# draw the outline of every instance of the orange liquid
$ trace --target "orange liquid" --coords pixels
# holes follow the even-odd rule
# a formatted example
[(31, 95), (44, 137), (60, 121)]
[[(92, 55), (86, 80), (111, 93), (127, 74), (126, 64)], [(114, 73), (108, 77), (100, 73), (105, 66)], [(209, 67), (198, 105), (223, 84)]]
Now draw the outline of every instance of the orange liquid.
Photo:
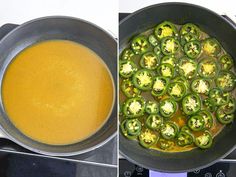
[(17, 55), (9, 65), (4, 75), (2, 87), (2, 97), (5, 110), (10, 119), (19, 130), (27, 136), (37, 141), (54, 145), (63, 145), (78, 142), (94, 134), (106, 121), (110, 114), (114, 99), (114, 85), (110, 73), (100, 57), (86, 47), (74, 42), (63, 40), (50, 40), (36, 44), (27, 48)]

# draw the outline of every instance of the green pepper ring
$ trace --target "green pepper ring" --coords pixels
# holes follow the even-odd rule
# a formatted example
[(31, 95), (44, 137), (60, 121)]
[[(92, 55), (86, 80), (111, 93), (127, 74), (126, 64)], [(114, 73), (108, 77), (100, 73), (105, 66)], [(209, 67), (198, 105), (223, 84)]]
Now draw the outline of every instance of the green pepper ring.
[[(233, 73), (230, 71), (221, 71), (218, 75), (218, 76), (215, 81), (217, 87), (219, 88), (223, 91), (228, 91), (226, 92), (232, 91), (235, 87), (235, 77), (234, 73)], [(228, 87), (229, 88), (224, 88), (220, 85), (219, 80), (219, 78), (223, 75), (225, 74), (229, 74), (233, 81), (232, 86)]]
[[(177, 145), (183, 147), (184, 146), (191, 145), (194, 141), (194, 136), (190, 133), (186, 131), (180, 131), (178, 135), (177, 136)], [(184, 145), (183, 143), (182, 145), (180, 138), (182, 137), (186, 139), (183, 141), (185, 141), (187, 138), (188, 142), (184, 142)]]
[[(170, 96), (172, 98), (176, 101), (179, 101), (180, 100), (185, 96), (186, 92), (186, 85), (185, 87), (184, 83), (178, 82), (173, 82), (169, 84), (167, 90), (167, 92)], [(172, 94), (171, 93), (171, 86), (172, 88), (175, 84), (179, 84), (177, 85), (180, 86), (181, 90), (180, 97), (175, 96)]]
[[(167, 98), (165, 99), (160, 101), (159, 106), (159, 110), (161, 115), (164, 117), (168, 118), (175, 114), (178, 108), (176, 101), (173, 101), (175, 100), (171, 98)], [(162, 108), (162, 107), (166, 102), (170, 102), (172, 104), (173, 108), (173, 112), (169, 114), (165, 113), (165, 112)]]
[[(186, 57), (182, 57), (184, 58), (181, 58), (178, 64), (178, 71), (179, 75), (188, 79), (190, 79), (196, 76), (197, 72), (197, 63), (195, 61), (191, 60)], [(184, 69), (180, 68), (183, 67), (185, 63), (186, 64), (189, 63), (193, 66), (194, 70), (195, 71), (191, 71), (190, 75), (189, 73), (185, 74)]]
[[(169, 140), (173, 139), (178, 135), (179, 129), (178, 125), (175, 123), (171, 121), (168, 121), (164, 123), (161, 128), (160, 132), (163, 138), (167, 140)], [(173, 133), (175, 134), (172, 135), (167, 135), (164, 133), (166, 125), (172, 127), (174, 131)]]
[[(147, 103), (146, 101), (145, 111), (146, 113), (151, 114), (157, 114), (159, 112), (159, 108), (157, 103), (153, 101), (148, 101)], [(151, 104), (155, 106), (154, 110), (155, 109), (157, 110), (154, 112), (150, 110), (148, 109), (150, 108), (148, 108)]]
[(160, 138), (156, 135), (157, 134), (152, 131), (148, 129), (144, 130), (147, 131), (147, 130), (150, 131), (151, 134), (155, 135), (155, 140), (153, 142), (149, 143), (149, 144), (145, 142), (142, 138), (142, 133), (146, 133), (145, 132), (141, 132), (139, 136), (137, 137), (139, 137), (139, 141), (140, 145), (146, 148), (148, 148), (155, 144), (159, 139)]
[(122, 121), (120, 125), (120, 128), (123, 135), (127, 138), (131, 140), (138, 138), (136, 137), (138, 136), (133, 136), (128, 134), (125, 128), (125, 125), (127, 120), (126, 119)]
[(224, 70), (229, 70), (233, 67), (234, 63), (233, 59), (232, 58), (229, 54), (226, 54), (221, 56), (219, 62), (220, 60), (221, 69)]
[[(180, 46), (179, 41), (172, 37), (166, 37), (162, 39), (161, 42), (161, 50), (164, 55), (174, 55), (180, 48)], [(174, 43), (174, 49), (171, 50), (173, 51), (167, 51), (169, 50), (165, 47), (167, 47), (167, 42), (170, 41)]]
[[(150, 114), (147, 118), (145, 122), (145, 124), (149, 129), (154, 130), (159, 130), (161, 126), (163, 123), (163, 118), (160, 116), (156, 114), (154, 115), (153, 113), (151, 116)], [(156, 117), (160, 122), (160, 123), (157, 127), (153, 127), (152, 124), (153, 118)]]
[[(164, 95), (166, 93), (167, 87), (169, 83), (169, 79), (165, 77), (159, 76), (157, 77), (155, 77), (153, 83), (153, 87), (151, 93), (152, 95), (157, 97), (160, 96)], [(161, 79), (165, 84), (164, 86), (165, 88), (161, 91), (160, 92), (161, 93), (156, 93), (159, 92), (154, 89), (154, 87), (155, 83), (157, 79)]]
[[(223, 106), (221, 106), (217, 109), (216, 113), (216, 117), (218, 121), (222, 124), (227, 124), (231, 123), (234, 119), (234, 114), (233, 113), (229, 114), (226, 114), (223, 109)], [(230, 116), (230, 118), (226, 120), (226, 118), (225, 120), (226, 116)]]
[[(133, 97), (135, 98), (130, 98), (125, 101), (122, 108), (123, 110), (123, 115), (128, 118), (135, 118), (139, 117), (143, 115), (145, 110), (145, 102), (143, 98), (139, 97)], [(132, 102), (133, 102), (136, 101), (140, 103), (141, 104), (141, 108), (139, 112), (140, 113), (138, 113), (134, 115), (130, 115), (129, 107)]]
[[(210, 78), (208, 79), (215, 78), (217, 76), (219, 69), (219, 67), (217, 63), (214, 59), (208, 58), (204, 58), (206, 59), (203, 59), (199, 62), (197, 70), (199, 75), (204, 78)], [(204, 71), (201, 71), (203, 63), (204, 64), (208, 62), (210, 62), (214, 63), (215, 67), (215, 69), (214, 74), (211, 74), (207, 75), (202, 72)]]
[[(202, 78), (197, 78), (193, 80), (191, 84), (191, 89), (194, 93), (199, 94), (203, 94), (208, 95), (209, 92), (211, 87), (211, 84), (209, 80)], [(206, 83), (208, 91), (207, 89), (206, 92), (202, 93), (197, 90), (197, 84), (196, 86), (197, 82), (201, 81), (201, 80)]]
[[(193, 116), (188, 120), (187, 124), (189, 128), (193, 131), (199, 131), (203, 130), (205, 125), (205, 121), (204, 118), (199, 115), (195, 115)], [(200, 123), (200, 127), (196, 127), (197, 125), (192, 123), (195, 123), (193, 121), (201, 122)]]
[[(153, 82), (152, 73), (150, 70), (144, 69), (140, 69), (142, 70), (139, 70), (134, 74), (132, 79), (133, 83), (135, 86), (136, 87), (141, 90), (143, 91), (147, 91), (152, 89)], [(150, 83), (149, 81), (148, 85), (144, 86), (140, 85), (140, 83), (138, 83), (138, 76), (142, 73), (144, 74), (145, 72), (148, 76), (149, 78), (150, 76)]]
[[(134, 87), (133, 83), (131, 82), (133, 81), (131, 81), (127, 79), (128, 80), (123, 80), (121, 84), (121, 89), (125, 96), (129, 98), (136, 97), (140, 95), (141, 93), (141, 92), (138, 88)], [(126, 89), (128, 88), (126, 87), (127, 83), (130, 87), (133, 87), (133, 92), (134, 92), (132, 96)]]
[[(200, 35), (200, 29), (195, 25), (191, 23), (187, 23), (183, 25), (180, 31), (181, 36), (182, 35), (189, 34), (197, 35), (196, 36), (198, 39)], [(194, 30), (194, 32), (191, 31)]]
[[(141, 58), (139, 63), (142, 68), (147, 69), (153, 70), (157, 68), (158, 66), (159, 60), (157, 56), (152, 52), (147, 52), (143, 54)], [(145, 57), (152, 57), (153, 60), (155, 60), (155, 64), (153, 66), (149, 67), (145, 65), (145, 59), (148, 59)]]
[[(157, 73), (161, 76), (168, 78), (173, 78), (175, 74), (174, 69), (175, 68), (171, 65), (167, 63), (164, 63), (160, 65), (157, 67)], [(164, 76), (162, 72), (163, 72), (162, 69), (162, 67), (165, 67), (170, 69), (171, 75), (172, 76)]]
[[(191, 115), (198, 112), (201, 108), (201, 102), (200, 97), (196, 94), (189, 94), (187, 95), (183, 98), (182, 103), (183, 112), (187, 115)], [(188, 100), (189, 97), (191, 97), (195, 99), (196, 100), (196, 104), (198, 104), (196, 108), (194, 109), (196, 110), (187, 110), (186, 105), (185, 105), (187, 100)]]
[(135, 55), (133, 51), (130, 49), (124, 49), (121, 55), (121, 59), (124, 60), (131, 60), (134, 55)]
[(134, 53), (138, 55), (138, 54), (142, 54), (148, 51), (150, 47), (149, 44), (149, 43), (145, 36), (137, 36), (132, 40), (131, 44), (131, 47)]
[[(211, 113), (209, 111), (205, 110), (201, 110), (198, 114), (199, 116), (200, 114), (201, 118), (202, 116), (205, 122), (204, 127), (206, 129), (210, 129), (213, 125), (213, 117)], [(205, 116), (207, 117), (204, 117)]]
[[(184, 51), (187, 56), (192, 59), (194, 59), (198, 57), (199, 57), (199, 56), (201, 52), (201, 43), (199, 41), (195, 40), (196, 41), (191, 41), (185, 44), (184, 47)], [(193, 46), (197, 48), (196, 51), (194, 50), (195, 53), (193, 53), (194, 52), (188, 49), (191, 49), (192, 45)], [(190, 53), (191, 51), (192, 53)]]
[[(122, 60), (124, 61), (120, 61), (119, 64), (119, 72), (120, 76), (122, 76), (124, 78), (128, 78), (132, 76), (137, 69), (137, 67), (134, 62), (133, 62), (129, 60)], [(121, 67), (125, 64), (128, 63), (131, 65), (132, 69), (132, 70), (129, 74), (125, 74), (121, 72)]]
[(172, 31), (172, 35), (170, 36), (174, 36), (173, 37), (178, 35), (177, 30), (174, 25), (170, 22), (166, 21), (163, 22), (156, 27), (155, 26), (154, 32), (158, 40), (160, 40), (165, 37), (168, 37), (166, 36), (161, 37), (159, 34), (160, 31), (162, 27), (163, 29), (163, 26), (168, 26)]
[[(195, 142), (196, 146), (197, 146), (202, 149), (207, 149), (207, 148), (211, 147), (212, 143), (213, 143), (213, 139), (211, 133), (209, 131), (205, 131), (204, 134), (199, 136), (195, 138)], [(208, 140), (208, 141), (206, 145), (201, 145), (198, 139), (200, 139), (198, 138), (202, 136), (207, 136)]]

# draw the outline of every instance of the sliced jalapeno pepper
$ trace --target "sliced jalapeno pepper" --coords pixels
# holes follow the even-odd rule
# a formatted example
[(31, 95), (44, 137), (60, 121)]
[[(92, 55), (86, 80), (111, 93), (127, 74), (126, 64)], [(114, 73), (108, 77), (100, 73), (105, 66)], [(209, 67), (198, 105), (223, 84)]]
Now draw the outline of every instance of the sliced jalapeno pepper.
[(122, 134), (129, 139), (135, 139), (141, 132), (141, 122), (137, 119), (133, 119), (129, 120), (125, 119), (121, 124), (120, 126)]
[(155, 46), (153, 50), (153, 51), (159, 59), (159, 56), (160, 58), (161, 52), (160, 46)]
[(232, 57), (230, 55), (226, 54), (222, 56), (221, 55), (219, 62), (220, 60), (221, 69), (224, 70), (229, 70), (233, 67), (234, 63)]
[(148, 52), (144, 54), (143, 54), (140, 60), (140, 66), (143, 68), (152, 70), (157, 68), (159, 61), (157, 56), (152, 52)]
[(149, 115), (146, 120), (146, 122), (145, 122), (147, 127), (152, 130), (159, 130), (161, 126), (163, 123), (163, 118), (161, 116), (157, 115)]
[(192, 134), (185, 131), (180, 131), (180, 132), (177, 137), (177, 145), (181, 146), (181, 147), (185, 146), (190, 145), (194, 142), (194, 138)]
[(177, 110), (177, 103), (171, 98), (166, 98), (168, 99), (161, 100), (159, 106), (160, 114), (164, 117), (171, 117)]
[(143, 99), (139, 97), (134, 97), (136, 98), (131, 98), (126, 100), (124, 103), (123, 108), (123, 112), (124, 116), (128, 117), (129, 118), (134, 118), (139, 117), (143, 115), (145, 110), (145, 103), (144, 99)]
[(124, 60), (131, 60), (134, 55), (135, 55), (133, 51), (130, 49), (124, 49), (121, 55), (121, 59)]
[(161, 76), (165, 77), (170, 78), (174, 77), (174, 73), (175, 75), (174, 71), (174, 67), (167, 63), (165, 63), (161, 64), (157, 69), (157, 71)]
[(207, 98), (203, 100), (203, 106), (208, 110), (211, 112), (214, 112), (216, 109), (216, 107), (213, 101), (211, 100), (213, 99)]
[(200, 97), (196, 94), (189, 94), (187, 95), (183, 98), (182, 103), (183, 112), (188, 115), (191, 115), (197, 112), (201, 109), (201, 104)]
[(150, 101), (146, 102), (146, 104), (145, 111), (149, 114), (157, 114), (159, 110), (158, 108), (158, 104), (156, 102), (152, 101)]
[(210, 148), (212, 144), (213, 140), (213, 138), (210, 132), (209, 131), (205, 131), (203, 134), (195, 138), (195, 142), (196, 146), (197, 146), (202, 149)]
[(193, 92), (200, 94), (208, 94), (208, 93), (210, 89), (210, 82), (208, 80), (201, 78), (197, 78), (193, 80), (191, 84), (191, 88)]
[(119, 72), (120, 76), (122, 76), (124, 78), (128, 78), (132, 76), (137, 70), (137, 66), (131, 61), (127, 60), (123, 61), (119, 61)]
[(229, 114), (225, 112), (224, 106), (220, 106), (217, 110), (216, 112), (216, 116), (218, 121), (223, 124), (227, 124), (231, 123), (234, 119), (234, 113)]
[(193, 116), (189, 119), (187, 125), (188, 123), (189, 128), (194, 131), (199, 131), (203, 130), (205, 124), (205, 120), (203, 119), (204, 118), (198, 115), (195, 115)]
[(185, 77), (179, 76), (173, 79), (175, 80), (172, 81), (176, 82), (180, 82), (184, 84), (187, 90), (190, 86), (190, 85), (188, 81), (187, 81)]
[(206, 58), (206, 59), (201, 60), (198, 67), (198, 72), (201, 77), (208, 78), (213, 78), (217, 75), (218, 71), (218, 67), (214, 59), (210, 59)]
[(173, 82), (169, 84), (167, 91), (170, 96), (175, 100), (178, 101), (180, 100), (185, 96), (186, 92), (186, 88), (184, 84), (180, 82)]
[(124, 80), (123, 80), (121, 85), (121, 89), (125, 96), (129, 98), (134, 97), (136, 97), (141, 94), (141, 91), (134, 86), (132, 82), (128, 79)]
[(214, 88), (210, 90), (209, 95), (210, 98), (215, 105), (218, 106), (228, 103), (229, 99), (229, 93), (223, 93), (221, 89), (217, 88)]
[(153, 46), (157, 46), (158, 45), (158, 41), (154, 35), (150, 35), (148, 38), (149, 43)]
[(209, 38), (205, 40), (202, 43), (202, 49), (207, 55), (212, 56), (216, 56), (220, 53), (221, 49), (219, 42), (215, 39), (213, 38)]
[(160, 131), (163, 138), (168, 140), (173, 139), (177, 136), (179, 129), (177, 125), (178, 124), (173, 123), (175, 122), (167, 121), (169, 122), (165, 122), (161, 127)]
[(162, 39), (161, 44), (161, 50), (164, 55), (173, 55), (179, 50), (180, 46), (179, 41), (172, 37), (166, 37)]
[(163, 150), (168, 150), (173, 148), (175, 144), (174, 143), (173, 141), (168, 140), (161, 138), (160, 138), (158, 142), (159, 147)]
[(235, 99), (232, 97), (230, 97), (228, 103), (223, 105), (222, 108), (223, 108), (225, 113), (228, 114), (234, 113), (236, 109)]
[(199, 41), (195, 40), (196, 41), (191, 41), (185, 44), (184, 47), (184, 51), (187, 56), (192, 59), (194, 59), (198, 57), (200, 55), (201, 51), (201, 45)]
[(161, 64), (166, 63), (167, 63), (174, 67), (176, 63), (176, 59), (177, 60), (174, 56), (164, 56), (161, 60)]
[(197, 39), (199, 38), (195, 35), (191, 33), (189, 33), (182, 35), (180, 38), (180, 44), (183, 46), (187, 43), (191, 41), (199, 40)]
[(133, 84), (139, 89), (144, 91), (151, 90), (153, 84), (153, 80), (151, 71), (150, 71), (146, 69), (140, 69), (142, 70), (138, 70), (133, 76)]
[(150, 46), (145, 36), (138, 36), (134, 38), (131, 43), (131, 47), (135, 54), (142, 54), (148, 51), (150, 47)]
[(180, 131), (183, 132), (191, 133), (191, 132), (190, 128), (186, 125), (183, 126), (183, 128), (182, 126)]
[(158, 39), (160, 40), (165, 37), (171, 36), (173, 37), (178, 35), (177, 33), (177, 29), (175, 27), (171, 22), (165, 21), (164, 22), (160, 24), (156, 27), (154, 32), (157, 38)]
[(196, 36), (198, 39), (200, 36), (200, 29), (195, 25), (191, 23), (185, 23), (187, 24), (183, 25), (180, 31), (180, 34), (183, 35), (188, 34), (192, 34)]
[(208, 111), (206, 110), (202, 110), (197, 114), (200, 116), (204, 119), (204, 129), (210, 129), (213, 125), (213, 118), (212, 114)]
[(151, 94), (154, 96), (161, 96), (165, 94), (167, 89), (167, 86), (169, 82), (169, 79), (164, 77), (158, 76), (159, 77), (155, 77), (154, 80), (152, 89)]
[(183, 57), (185, 58), (180, 59), (180, 61), (178, 65), (178, 71), (180, 75), (186, 77), (187, 79), (191, 79), (191, 78), (195, 77), (197, 70), (197, 63), (192, 60), (187, 59), (189, 58)]
[(224, 91), (232, 91), (235, 87), (235, 76), (232, 72), (228, 71), (221, 71), (216, 79), (216, 86), (223, 90)]
[(152, 131), (148, 129), (147, 128), (144, 132), (143, 130), (139, 136), (139, 142), (143, 147), (148, 148), (155, 144), (158, 140), (159, 139), (157, 135)]

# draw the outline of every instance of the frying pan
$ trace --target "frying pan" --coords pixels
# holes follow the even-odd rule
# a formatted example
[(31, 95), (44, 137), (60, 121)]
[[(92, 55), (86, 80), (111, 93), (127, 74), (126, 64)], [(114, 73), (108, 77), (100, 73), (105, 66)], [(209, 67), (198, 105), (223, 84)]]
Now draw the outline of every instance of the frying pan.
[[(46, 17), (34, 20), (21, 25), (6, 35), (0, 42), (0, 80), (1, 82), (7, 66), (14, 57), (20, 52), (27, 47), (41, 41), (57, 39), (68, 40), (77, 42), (89, 48), (101, 57), (109, 69), (114, 82), (117, 79), (117, 69), (116, 65), (117, 51), (117, 44), (114, 38), (102, 29), (86, 21), (70, 17), (55, 16), (53, 17)], [(107, 121), (97, 132), (88, 138), (80, 142), (68, 145), (62, 145), (60, 146), (44, 144), (33, 140), (21, 133), (10, 121), (4, 109), (1, 95), (0, 98), (0, 125), (5, 137), (30, 150), (42, 154), (54, 156), (71, 156), (87, 152), (99, 147), (114, 137), (117, 127), (117, 121), (116, 116), (117, 112), (116, 105), (116, 100), (114, 100), (113, 108)], [(26, 108), (25, 111), (31, 111)], [(113, 99), (117, 99), (115, 95)], [(116, 85), (116, 82), (113, 83)]]
[[(210, 35), (218, 39), (226, 51), (236, 60), (236, 52), (235, 48), (236, 42), (236, 30), (235, 26), (217, 14), (205, 8), (191, 4), (181, 3), (164, 3), (147, 7), (136, 12), (130, 15), (121, 21), (119, 27), (119, 36), (120, 52), (125, 47), (132, 37), (148, 29), (153, 28), (157, 24), (167, 20), (177, 24), (183, 24), (190, 22), (198, 25), (203, 30)], [(132, 162), (152, 170), (175, 172), (192, 171), (196, 169), (203, 168), (212, 164), (223, 158), (236, 148), (236, 120), (232, 124), (227, 126), (219, 135), (215, 137), (214, 142), (212, 147), (206, 150), (202, 150), (198, 148), (187, 152), (169, 153), (161, 152), (154, 150), (141, 148), (138, 142), (127, 140), (121, 133), (119, 142), (120, 152), (123, 156)]]

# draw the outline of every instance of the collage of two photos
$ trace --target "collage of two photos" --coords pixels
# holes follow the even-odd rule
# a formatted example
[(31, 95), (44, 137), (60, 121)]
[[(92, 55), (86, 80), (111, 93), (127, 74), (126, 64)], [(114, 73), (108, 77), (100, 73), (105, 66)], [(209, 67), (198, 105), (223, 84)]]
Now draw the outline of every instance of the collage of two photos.
[(8, 0), (0, 8), (0, 96), (0, 177), (141, 177), (236, 177), (236, 141), (235, 112), (236, 106), (235, 85), (236, 81), (235, 66), (236, 51), (235, 47), (236, 31), (236, 15), (233, 3), (224, 3), (220, 1), (187, 0), (178, 2), (151, 0), (119, 0), (83, 1), (67, 0), (34, 1), (24, 0), (20, 1)]

